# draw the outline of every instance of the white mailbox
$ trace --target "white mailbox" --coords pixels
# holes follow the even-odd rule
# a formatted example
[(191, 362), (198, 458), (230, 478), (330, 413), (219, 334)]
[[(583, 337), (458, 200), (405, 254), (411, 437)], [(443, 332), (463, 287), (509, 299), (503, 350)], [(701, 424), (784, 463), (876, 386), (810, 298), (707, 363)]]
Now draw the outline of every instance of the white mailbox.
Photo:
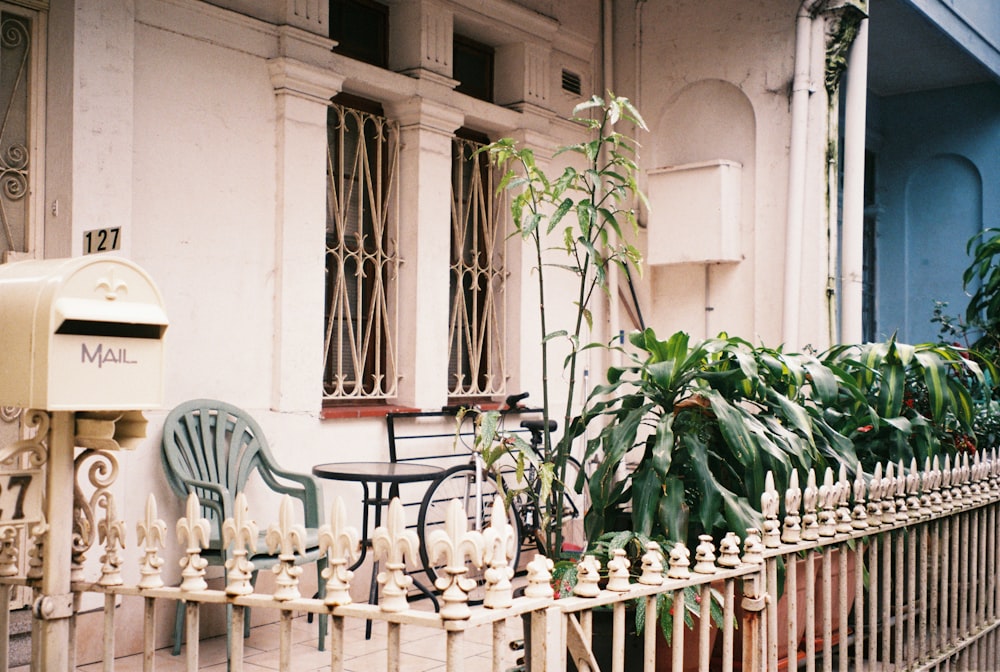
[(0, 404), (54, 411), (138, 410), (158, 407), (162, 402), (164, 366), (163, 336), (168, 323), (159, 291), (147, 274), (134, 263), (117, 257), (86, 257), (63, 259), (32, 260), (0, 265)]

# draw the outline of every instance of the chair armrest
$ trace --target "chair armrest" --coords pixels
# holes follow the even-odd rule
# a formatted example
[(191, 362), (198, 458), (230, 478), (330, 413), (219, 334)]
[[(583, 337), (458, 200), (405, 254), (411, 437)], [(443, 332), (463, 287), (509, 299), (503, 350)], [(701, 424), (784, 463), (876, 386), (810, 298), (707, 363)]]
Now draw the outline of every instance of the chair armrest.
[(230, 505), (232, 498), (228, 489), (216, 483), (194, 479), (182, 479), (188, 494), (199, 494), (194, 490), (198, 488), (214, 493), (219, 500), (216, 500), (199, 497), (199, 501), (202, 506), (214, 510), (219, 517), (217, 522), (220, 535), (222, 522), (226, 519), (233, 516)]
[[(319, 527), (323, 518), (323, 511), (322, 491), (316, 479), (308, 474), (285, 470), (269, 462), (266, 469), (261, 469), (260, 473), (265, 482), (275, 491), (283, 494), (287, 494), (302, 501), (305, 520), (305, 527)], [(297, 488), (280, 482), (276, 477), (299, 484), (302, 488)]]

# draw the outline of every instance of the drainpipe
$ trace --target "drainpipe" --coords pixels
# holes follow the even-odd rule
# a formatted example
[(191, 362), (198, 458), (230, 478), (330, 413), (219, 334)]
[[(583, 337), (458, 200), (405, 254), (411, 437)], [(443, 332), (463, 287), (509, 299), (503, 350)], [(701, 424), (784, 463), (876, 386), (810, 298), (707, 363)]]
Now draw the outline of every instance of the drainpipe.
[(785, 266), (782, 340), (787, 347), (800, 348), (798, 328), (802, 274), (802, 252), (804, 232), (806, 179), (805, 174), (808, 124), (808, 102), (812, 91), (810, 75), (811, 33), (815, 16), (814, 11), (824, 0), (803, 0), (796, 18), (794, 69), (791, 100), (791, 136), (789, 150), (789, 172), (787, 201)]
[(863, 338), (862, 315), (863, 293), (864, 168), (865, 164), (866, 120), (868, 50), (868, 30), (869, 20), (865, 17), (858, 27), (858, 32), (849, 52), (845, 101), (843, 218), (841, 270), (842, 275), (840, 329), (840, 343), (860, 343)]
[[(613, 45), (613, 0), (603, 0), (602, 9), (603, 14), (602, 25), (603, 34), (602, 41), (603, 54), (602, 58), (604, 95), (614, 90)], [(621, 310), (620, 291), (620, 275), (618, 270), (613, 268), (608, 274), (607, 325), (607, 330), (602, 341), (607, 342), (616, 338), (620, 330), (620, 314)], [(615, 355), (606, 354), (600, 371), (603, 373), (610, 366)], [(589, 394), (589, 390), (580, 390), (585, 394)]]

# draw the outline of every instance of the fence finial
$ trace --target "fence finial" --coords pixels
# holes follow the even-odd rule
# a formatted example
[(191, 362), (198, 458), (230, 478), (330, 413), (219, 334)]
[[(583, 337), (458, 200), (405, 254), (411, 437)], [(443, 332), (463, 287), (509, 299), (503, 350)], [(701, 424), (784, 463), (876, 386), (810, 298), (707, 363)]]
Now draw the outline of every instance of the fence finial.
[(486, 583), (486, 590), (483, 604), (488, 608), (496, 609), (509, 608), (513, 602), (513, 588), (511, 582), (515, 570), (509, 566), (509, 560), (516, 542), (514, 529), (510, 524), (507, 514), (507, 510), (502, 497), (496, 496), (493, 503), (490, 524), (482, 533), (485, 547), (484, 562), (487, 566), (484, 576)]
[(208, 561), (200, 556), (200, 550), (208, 546), (209, 532), (209, 520), (200, 517), (200, 503), (196, 494), (192, 493), (187, 497), (186, 508), (186, 516), (177, 521), (176, 530), (179, 542), (185, 546), (185, 557), (180, 559), (179, 563), (182, 568), (182, 582), (179, 589), (183, 592), (201, 591), (207, 589), (207, 584), (204, 579), (205, 571)]
[(755, 528), (748, 528), (746, 537), (744, 541), (744, 551), (742, 561), (748, 564), (764, 564), (763, 553), (764, 548), (761, 539), (759, 530)]
[(784, 521), (782, 534), (781, 538), (782, 542), (791, 544), (798, 543), (801, 539), (801, 532), (799, 510), (802, 494), (799, 486), (798, 471), (793, 469), (791, 473), (790, 483), (785, 496), (785, 503), (786, 515)]
[(444, 558), (444, 566), (435, 581), (435, 585), (442, 593), (441, 618), (447, 620), (466, 620), (472, 615), (468, 605), (468, 593), (476, 587), (476, 581), (465, 576), (468, 570), (465, 561), (466, 557), (477, 567), (483, 567), (484, 543), (482, 534), (478, 531), (468, 529), (468, 516), (464, 504), (457, 499), (452, 499), (446, 506), (444, 527), (432, 530), (426, 542), (431, 562)]
[(534, 558), (526, 565), (528, 586), (525, 587), (524, 596), (532, 598), (552, 598), (554, 595), (554, 591), (551, 585), (552, 575), (554, 564), (552, 560), (541, 554), (535, 554)]
[(677, 542), (669, 552), (669, 568), (667, 573), (667, 577), (673, 579), (686, 579), (690, 578), (690, 550), (681, 542)]
[(907, 478), (901, 457), (898, 462), (895, 484), (895, 499), (896, 513), (895, 520), (898, 522), (904, 522), (908, 520), (910, 516), (907, 498), (906, 499), (907, 489)]
[(241, 492), (237, 494), (234, 500), (234, 516), (222, 522), (223, 545), (233, 544), (232, 556), (226, 561), (227, 577), (226, 593), (233, 596), (253, 594), (252, 578), (255, 565), (248, 559), (248, 547), (255, 548), (258, 537), (258, 525), (249, 516), (249, 510), (245, 494)]
[(882, 494), (882, 519), (884, 524), (891, 525), (896, 521), (896, 502), (895, 497), (896, 487), (895, 466), (893, 462), (888, 462), (885, 471), (885, 476), (882, 480), (881, 492)]
[(303, 570), (294, 564), (296, 549), (301, 554), (305, 552), (305, 530), (303, 526), (293, 522), (293, 507), (290, 495), (284, 494), (279, 507), (278, 524), (269, 526), (265, 539), (270, 553), (278, 552), (279, 562), (271, 569), (275, 575), (276, 589), (272, 599), (279, 601), (298, 599), (301, 595), (298, 589), (298, 578)]
[(921, 518), (928, 518), (932, 516), (931, 503), (931, 489), (933, 485), (933, 479), (931, 461), (929, 455), (925, 460), (924, 470), (919, 473), (919, 481), (918, 485), (919, 493), (919, 512)]
[(98, 538), (104, 545), (104, 554), (99, 558), (102, 564), (100, 577), (98, 584), (104, 586), (116, 586), (124, 583), (121, 573), (121, 567), (123, 560), (119, 550), (124, 547), (125, 531), (125, 521), (118, 518), (114, 496), (110, 491), (100, 490), (95, 494), (92, 506), (97, 509), (97, 503), (101, 504), (106, 514), (98, 521)]
[(962, 485), (961, 491), (965, 502), (968, 503), (972, 500), (971, 475), (969, 453), (962, 453), (961, 479)]
[(155, 496), (151, 492), (147, 497), (144, 519), (139, 521), (136, 526), (137, 534), (137, 544), (143, 545), (143, 556), (140, 566), (140, 572), (141, 578), (138, 584), (139, 589), (152, 589), (164, 586), (160, 569), (165, 561), (158, 555), (158, 551), (164, 547), (166, 536), (166, 525), (164, 521), (158, 518), (158, 514)]
[(631, 564), (626, 555), (626, 551), (621, 548), (615, 548), (612, 554), (612, 558), (608, 562), (607, 566), (608, 570), (608, 580), (606, 586), (606, 590), (614, 592), (628, 592), (631, 588), (629, 581), (629, 569)]
[(740, 542), (739, 537), (732, 531), (727, 532), (720, 544), (720, 553), (718, 563), (719, 566), (729, 568), (737, 567), (741, 564), (740, 557)]
[(881, 463), (877, 463), (874, 468), (873, 474), (868, 486), (869, 490), (868, 507), (868, 518), (870, 525), (876, 527), (882, 525), (882, 507), (881, 503), (882, 487), (882, 467)]
[(600, 578), (600, 563), (594, 555), (585, 555), (579, 562), (577, 566), (577, 584), (573, 588), (573, 594), (582, 597), (596, 597), (600, 592), (599, 584)]
[[(699, 574), (714, 574), (717, 570), (715, 563), (715, 550), (713, 542), (713, 536), (704, 534), (699, 536), (699, 543), (696, 549), (696, 562), (693, 571)], [(778, 533), (775, 531), (775, 538)], [(781, 540), (778, 540), (779, 545)]]
[(950, 466), (950, 455), (946, 454), (944, 460), (944, 464), (941, 470), (940, 485), (940, 492), (942, 503), (942, 512), (950, 511), (953, 507), (952, 491), (951, 491), (953, 472)]
[(324, 554), (330, 554), (329, 566), (323, 570), (323, 577), (326, 581), (326, 592), (324, 603), (331, 606), (351, 604), (350, 585), (353, 574), (347, 567), (349, 563), (357, 559), (360, 550), (359, 541), (359, 534), (356, 528), (347, 525), (345, 508), (341, 496), (336, 496), (331, 507), (330, 522), (321, 526), (318, 539), (320, 552)]
[(663, 567), (664, 558), (662, 550), (658, 543), (654, 541), (650, 541), (647, 545), (646, 550), (642, 557), (642, 571), (638, 579), (639, 583), (645, 585), (662, 585), (664, 578), (663, 573), (664, 565)]
[(960, 458), (956, 455), (952, 469), (951, 482), (951, 492), (953, 507), (959, 507), (964, 505), (963, 496), (963, 483), (964, 479), (962, 466)]
[(915, 456), (911, 461), (910, 467), (906, 477), (906, 505), (911, 517), (918, 518), (923, 516), (921, 510), (919, 494), (920, 486), (920, 474)]
[[(766, 547), (771, 548), (777, 548), (781, 542), (779, 530), (780, 526), (777, 516), (778, 514), (779, 496), (775, 488), (773, 473), (769, 469), (765, 478), (765, 489), (761, 496), (761, 510), (764, 517), (763, 527), (764, 531), (763, 539)], [(698, 550), (696, 547), (696, 559)]]
[(866, 503), (866, 486), (861, 466), (858, 462), (853, 488), (854, 508), (852, 514), (852, 528), (857, 529), (866, 529), (868, 526)]
[(816, 541), (819, 537), (819, 527), (817, 517), (817, 506), (818, 490), (816, 486), (816, 475), (814, 469), (810, 469), (807, 478), (807, 485), (804, 492), (803, 499), (804, 511), (802, 521), (802, 528), (801, 539), (809, 541)]
[(377, 580), (382, 586), (380, 605), (382, 610), (388, 612), (401, 612), (407, 609), (406, 593), (414, 580), (405, 574), (406, 559), (415, 560), (419, 547), (419, 541), (415, 531), (406, 527), (403, 507), (398, 498), (392, 498), (387, 513), (387, 525), (377, 527), (373, 533), (372, 543), (376, 556), (385, 557), (385, 571), (379, 572)]
[(824, 537), (831, 537), (835, 535), (836, 531), (836, 518), (835, 507), (839, 494), (834, 484), (832, 468), (827, 467), (824, 473), (824, 478), (823, 485), (819, 487), (818, 500), (820, 509), (818, 519), (819, 523), (818, 532), (819, 536)]

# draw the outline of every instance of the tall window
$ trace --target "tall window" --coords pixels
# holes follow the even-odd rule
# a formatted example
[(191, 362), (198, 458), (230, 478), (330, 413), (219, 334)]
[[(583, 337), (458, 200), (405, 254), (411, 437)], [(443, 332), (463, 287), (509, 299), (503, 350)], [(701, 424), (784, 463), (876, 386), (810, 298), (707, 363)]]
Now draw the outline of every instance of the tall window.
[(396, 291), (399, 259), (397, 249), (397, 218), (394, 209), (399, 143), (398, 124), (384, 118), (378, 105), (339, 95), (328, 111), (328, 189), (326, 251), (326, 317), (324, 371), (324, 399), (328, 401), (377, 401), (395, 396), (397, 383), (396, 344)]
[(459, 82), (455, 90), (473, 97), (489, 102), (493, 102), (494, 58), (494, 50), (490, 47), (459, 35), (455, 35), (453, 41), (453, 78)]
[(32, 29), (30, 19), (4, 10), (0, 15), (0, 100), (2, 115), (0, 126), (0, 250), (5, 261), (31, 250), (29, 235), (29, 181), (31, 177), (29, 156), (32, 86), (30, 75), (32, 71)]
[(487, 139), (461, 132), (453, 143), (451, 242), (449, 358), (449, 396), (453, 398), (487, 397), (504, 394), (506, 382), (505, 357), (505, 289), (506, 285), (505, 242), (507, 231), (506, 199), (496, 196), (496, 175), (485, 153), (477, 153)]
[(331, 0), (329, 7), (330, 37), (339, 43), (333, 50), (346, 56), (384, 68), (388, 66), (388, 50), (389, 10), (386, 5), (370, 0)]

